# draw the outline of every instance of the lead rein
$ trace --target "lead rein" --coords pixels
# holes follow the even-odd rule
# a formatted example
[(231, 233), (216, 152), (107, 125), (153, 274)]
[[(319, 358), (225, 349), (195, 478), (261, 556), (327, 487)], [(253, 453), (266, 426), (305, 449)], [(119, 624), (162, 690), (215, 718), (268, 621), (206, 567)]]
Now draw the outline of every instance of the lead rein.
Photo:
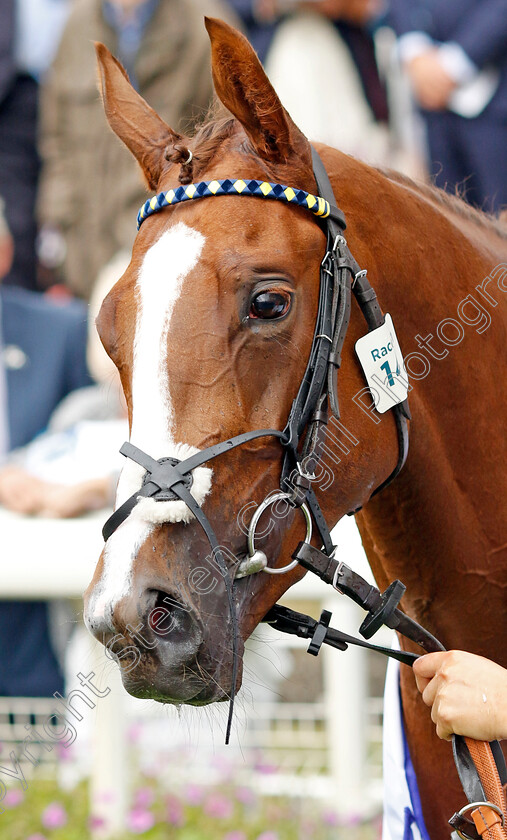
[[(475, 741), (453, 734), (453, 755), (458, 774), (469, 803), (451, 817), (449, 823), (454, 830), (452, 837), (464, 840), (482, 840), (484, 835), (490, 840), (507, 840), (505, 801), (507, 786), (507, 771), (502, 751), (497, 741), (491, 743)], [(358, 631), (368, 640), (383, 626), (389, 627), (419, 645), (427, 652), (444, 651), (444, 647), (431, 633), (397, 608), (407, 587), (397, 579), (382, 593), (344, 563), (334, 559), (335, 549), (329, 554), (301, 541), (292, 556), (304, 567), (340, 593), (347, 596), (368, 612)], [(277, 630), (311, 640), (307, 652), (317, 657), (323, 643), (343, 651), (352, 645), (376, 651), (411, 667), (419, 656), (413, 653), (374, 645), (330, 627), (331, 612), (323, 610), (318, 621), (306, 615), (275, 604), (262, 620)], [(492, 827), (479, 829), (479, 816)]]

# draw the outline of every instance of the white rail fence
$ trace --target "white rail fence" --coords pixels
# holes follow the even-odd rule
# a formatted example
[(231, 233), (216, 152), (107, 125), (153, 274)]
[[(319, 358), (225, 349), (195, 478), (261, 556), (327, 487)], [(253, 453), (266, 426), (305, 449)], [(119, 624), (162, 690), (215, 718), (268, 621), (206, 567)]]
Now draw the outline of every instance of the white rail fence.
[[(163, 744), (178, 752), (178, 760), (163, 762), (158, 771), (171, 787), (189, 781), (212, 785), (220, 774), (212, 769), (226, 762), (235, 764), (235, 779), (267, 795), (314, 796), (328, 799), (342, 818), (365, 812), (365, 804), (372, 814), (381, 809), (382, 668), (367, 651), (354, 647), (343, 653), (324, 647), (318, 659), (304, 655), (307, 643), (262, 626), (249, 646), (245, 662), (245, 686), (238, 703), (233, 745), (222, 747), (225, 710), (178, 713), (159, 704), (131, 699), (123, 690), (117, 668), (81, 627), (68, 655), (69, 690), (80, 687), (73, 675), (94, 673), (96, 686), (111, 689), (107, 697), (97, 698), (93, 709), (81, 704), (82, 721), (73, 720), (78, 735), (66, 762), (57, 763), (58, 749), (49, 750), (50, 737), (44, 738), (44, 724), (55, 711), (55, 701), (46, 699), (0, 698), (0, 737), (3, 759), (13, 748), (19, 756), (28, 777), (57, 774), (62, 785), (71, 786), (84, 776), (90, 777), (91, 811), (107, 821), (109, 837), (123, 828), (136, 763), (141, 764)], [(101, 549), (100, 526), (103, 514), (73, 521), (25, 520), (1, 511), (2, 551), (15, 551), (15, 561), (2, 569), (3, 598), (79, 598), (89, 581)], [(283, 603), (316, 616), (324, 608), (333, 611), (333, 625), (355, 635), (364, 614), (352, 603), (309, 575), (287, 593)], [(347, 520), (339, 524), (334, 535), (346, 562), (365, 576), (370, 576), (354, 522)], [(141, 734), (134, 752), (128, 735), (135, 727)], [(30, 744), (22, 745), (28, 734), (32, 733)], [(379, 641), (390, 644), (387, 632)], [(41, 762), (30, 761), (30, 756), (38, 755)], [(100, 829), (96, 837), (107, 835)]]

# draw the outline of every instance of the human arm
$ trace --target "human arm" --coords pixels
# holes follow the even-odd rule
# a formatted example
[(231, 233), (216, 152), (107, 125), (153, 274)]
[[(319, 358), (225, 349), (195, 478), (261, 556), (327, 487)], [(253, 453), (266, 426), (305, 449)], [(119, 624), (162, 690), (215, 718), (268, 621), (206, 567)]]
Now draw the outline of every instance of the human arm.
[(457, 81), (442, 62), (438, 48), (431, 47), (416, 55), (405, 63), (406, 69), (410, 79), (415, 98), (422, 107), (428, 110), (442, 110), (446, 107), (453, 92), (457, 86)]
[(64, 345), (62, 347), (62, 364), (64, 375), (62, 398), (73, 391), (92, 385), (93, 381), (88, 370), (86, 354), (87, 349), (88, 335), (87, 309), (81, 301), (74, 300), (64, 304), (67, 311), (64, 327), (65, 331)]
[(485, 65), (495, 64), (501, 61), (505, 61), (507, 50), (507, 0), (482, 0), (466, 15), (462, 16), (460, 23), (453, 36), (452, 40), (462, 48), (470, 60), (481, 70)]
[(105, 476), (76, 483), (72, 485), (64, 485), (46, 481), (32, 475), (23, 468), (11, 463), (0, 469), (0, 505), (16, 513), (24, 515), (34, 515), (57, 518), (66, 518), (79, 516), (87, 512), (112, 506), (114, 495), (114, 484), (112, 476)]
[(2, 198), (0, 198), (0, 280), (7, 275), (11, 267), (14, 255), (14, 242), (5, 218), (4, 209), (4, 203)]
[(483, 657), (466, 652), (456, 650), (428, 654), (415, 661), (413, 668), (418, 688), (426, 705), (431, 708), (431, 717), (437, 728), (437, 736), (448, 741), (455, 734), (467, 736), (474, 739), (490, 741), (507, 738), (507, 669)]
[(243, 21), (247, 27), (259, 22), (258, 11), (258, 7), (263, 5), (262, 0), (260, 4), (258, 0), (229, 0), (229, 4)]
[(47, 225), (53, 228), (63, 228), (67, 226), (69, 218), (73, 218), (72, 155), (66, 135), (64, 98), (58, 84), (58, 65), (54, 64), (41, 87), (40, 100), (39, 133), (39, 148), (42, 164), (37, 204), (37, 214), (41, 225)]
[(230, 4), (244, 21), (247, 26), (256, 23), (264, 22), (271, 23), (289, 12), (300, 10), (310, 10), (333, 20), (344, 20), (359, 25), (367, 23), (371, 18), (376, 16), (383, 7), (383, 0), (230, 0)]
[(299, 7), (308, 9), (317, 12), (323, 16), (335, 21), (345, 21), (354, 25), (363, 26), (367, 24), (371, 19), (375, 18), (382, 12), (384, 5), (384, 0), (308, 0), (298, 3)]

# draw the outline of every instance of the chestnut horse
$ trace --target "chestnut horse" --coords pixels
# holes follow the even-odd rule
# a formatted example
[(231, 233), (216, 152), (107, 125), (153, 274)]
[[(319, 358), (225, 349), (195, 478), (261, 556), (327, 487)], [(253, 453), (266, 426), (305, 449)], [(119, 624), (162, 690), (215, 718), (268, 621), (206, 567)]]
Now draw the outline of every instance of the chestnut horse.
[[(402, 609), (433, 632), (447, 648), (462, 648), (490, 657), (507, 667), (507, 545), (505, 533), (505, 418), (507, 386), (501, 371), (506, 336), (507, 232), (500, 222), (431, 187), (418, 185), (394, 173), (382, 173), (331, 148), (317, 146), (346, 219), (349, 247), (360, 265), (367, 268), (383, 310), (392, 314), (410, 375), (411, 439), (408, 463), (393, 484), (370, 501), (371, 493), (394, 471), (399, 455), (397, 431), (392, 411), (378, 415), (364, 395), (366, 385), (353, 345), (367, 330), (355, 302), (337, 376), (342, 422), (329, 446), (332, 486), (315, 491), (329, 524), (364, 505), (357, 520), (375, 577), (382, 589), (396, 576), (408, 586)], [(319, 267), (326, 248), (324, 232), (307, 209), (259, 199), (225, 195), (182, 203), (151, 216), (140, 228), (128, 269), (104, 301), (97, 325), (105, 348), (118, 367), (128, 405), (132, 443), (155, 458), (182, 458), (240, 433), (266, 427), (283, 430), (308, 360), (318, 305)], [(119, 657), (126, 689), (136, 696), (197, 705), (228, 699), (233, 672), (230, 605), (223, 579), (215, 580), (208, 539), (184, 502), (144, 500), (108, 540), (85, 598), (85, 616), (89, 629)], [(246, 39), (218, 20), (207, 20), (216, 93), (231, 115), (202, 126), (192, 139), (176, 134), (134, 91), (119, 65), (103, 46), (97, 45), (104, 108), (111, 127), (138, 160), (150, 189), (163, 192), (184, 183), (230, 178), (278, 182), (316, 194), (309, 142), (286, 113)], [(251, 517), (250, 501), (258, 503), (279, 486), (283, 452), (277, 438), (258, 438), (195, 470), (193, 490), (228, 557), (244, 557), (247, 543), (238, 513)], [(431, 838), (447, 838), (446, 820), (463, 802), (449, 744), (438, 740), (409, 668), (402, 666), (401, 689), (408, 740)], [(241, 646), (276, 600), (305, 573), (298, 567), (283, 575), (254, 574), (234, 581), (233, 592)], [(304, 534), (302, 514), (293, 510), (258, 541), (273, 566), (283, 566)], [(141, 487), (144, 470), (128, 460), (119, 481), (117, 505)], [(168, 603), (172, 612), (171, 633), (164, 634), (152, 615)]]

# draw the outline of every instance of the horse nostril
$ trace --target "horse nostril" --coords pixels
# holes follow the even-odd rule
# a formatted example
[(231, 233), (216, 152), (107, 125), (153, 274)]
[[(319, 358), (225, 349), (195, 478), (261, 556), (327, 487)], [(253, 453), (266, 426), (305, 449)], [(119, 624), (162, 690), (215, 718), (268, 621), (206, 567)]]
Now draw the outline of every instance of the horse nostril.
[(162, 639), (166, 638), (172, 642), (187, 640), (195, 634), (195, 622), (191, 615), (190, 608), (165, 592), (153, 589), (150, 593), (151, 604), (148, 614), (148, 624), (153, 633), (158, 637)]

